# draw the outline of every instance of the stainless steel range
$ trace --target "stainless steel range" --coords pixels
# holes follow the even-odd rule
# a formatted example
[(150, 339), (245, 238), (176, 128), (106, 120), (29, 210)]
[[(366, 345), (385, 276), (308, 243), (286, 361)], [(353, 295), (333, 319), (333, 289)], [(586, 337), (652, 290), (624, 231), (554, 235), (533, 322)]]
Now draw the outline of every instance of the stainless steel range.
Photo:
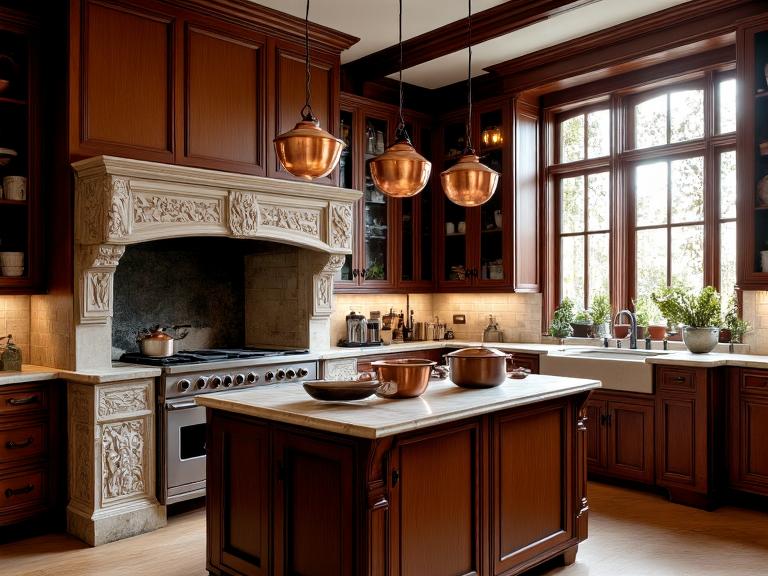
[(230, 349), (211, 349), (180, 352), (167, 358), (152, 358), (136, 353), (123, 354), (120, 361), (160, 366), (163, 372), (157, 383), (158, 499), (165, 505), (205, 495), (206, 465), (205, 461), (206, 421), (205, 408), (195, 405), (194, 396), (202, 394), (220, 394), (284, 382), (317, 379), (317, 362), (300, 358), (306, 350)]

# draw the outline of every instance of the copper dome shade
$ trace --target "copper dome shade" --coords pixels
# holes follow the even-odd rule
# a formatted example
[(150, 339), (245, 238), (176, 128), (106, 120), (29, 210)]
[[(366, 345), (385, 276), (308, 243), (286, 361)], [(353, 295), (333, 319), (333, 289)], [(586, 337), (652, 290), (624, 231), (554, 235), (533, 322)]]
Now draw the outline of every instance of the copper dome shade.
[(335, 168), (339, 161), (341, 153), (345, 145), (343, 141), (319, 127), (319, 121), (310, 115), (304, 117), (292, 130), (279, 135), (274, 140), (275, 151), (279, 160), (288, 172), (303, 179), (310, 180), (326, 176)]
[(431, 171), (431, 163), (422, 156), (415, 150), (407, 136), (400, 138), (383, 153), (371, 161), (369, 165), (373, 182), (385, 195), (402, 198), (414, 196), (422, 190), (428, 182)]
[(462, 156), (455, 165), (441, 173), (441, 182), (445, 195), (455, 204), (466, 207), (474, 207), (485, 203), (494, 195), (499, 179), (499, 173), (481, 163), (478, 156), (474, 154), (474, 150), (466, 150)]

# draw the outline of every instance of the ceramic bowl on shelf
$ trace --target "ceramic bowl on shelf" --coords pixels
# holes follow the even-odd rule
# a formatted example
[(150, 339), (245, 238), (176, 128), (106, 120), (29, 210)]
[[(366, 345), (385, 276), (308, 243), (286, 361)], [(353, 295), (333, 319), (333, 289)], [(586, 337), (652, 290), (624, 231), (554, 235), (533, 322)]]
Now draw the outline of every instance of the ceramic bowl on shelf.
[(17, 267), (23, 267), (24, 261), (24, 252), (0, 252), (0, 266)]
[(7, 266), (3, 265), (1, 268), (3, 276), (14, 277), (22, 276), (24, 271), (24, 266)]
[(354, 380), (350, 381), (336, 380), (315, 380), (303, 382), (303, 386), (306, 392), (314, 399), (328, 401), (347, 401), (363, 399), (368, 397), (375, 393), (380, 386), (380, 382), (373, 380)]
[(13, 157), (14, 159), (17, 155), (17, 152), (15, 150), (8, 148), (0, 148), (0, 166), (4, 166), (8, 164)]

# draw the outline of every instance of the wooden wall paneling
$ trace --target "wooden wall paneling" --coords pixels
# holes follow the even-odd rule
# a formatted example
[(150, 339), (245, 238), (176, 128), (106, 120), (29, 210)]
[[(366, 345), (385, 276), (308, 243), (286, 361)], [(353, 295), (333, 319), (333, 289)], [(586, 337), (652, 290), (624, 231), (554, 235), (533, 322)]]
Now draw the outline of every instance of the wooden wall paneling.
[[(274, 91), (267, 97), (271, 99), (268, 105), (268, 131), (267, 176), (289, 179), (297, 179), (281, 166), (275, 155), (272, 140), (278, 135), (293, 128), (301, 119), (301, 111), (305, 103), (305, 54), (303, 45), (279, 40), (269, 40), (269, 52), (274, 72), (269, 78), (268, 84)], [(338, 58), (311, 48), (311, 103), (314, 114), (320, 120), (320, 127), (335, 135), (339, 133), (339, 69)], [(334, 170), (328, 177), (317, 179), (317, 183), (336, 185), (338, 181), (338, 170)]]
[(174, 17), (157, 4), (142, 1), (141, 5), (95, 0), (72, 2), (70, 52), (70, 157), (74, 159), (101, 154), (111, 154), (139, 159), (169, 162), (173, 161), (174, 91)]
[(539, 263), (540, 259), (539, 243), (540, 238), (539, 223), (539, 148), (539, 108), (516, 99), (514, 103), (514, 119), (515, 133), (514, 144), (515, 164), (514, 168), (513, 205), (514, 220), (513, 225), (514, 237), (513, 256), (514, 262), (513, 287), (516, 292), (538, 292), (540, 288)]
[(183, 99), (179, 104), (180, 112), (177, 132), (178, 152), (178, 163), (217, 169), (261, 175), (265, 175), (266, 143), (266, 36), (243, 28), (218, 24), (213, 26), (201, 21), (193, 20), (185, 23), (184, 48)]

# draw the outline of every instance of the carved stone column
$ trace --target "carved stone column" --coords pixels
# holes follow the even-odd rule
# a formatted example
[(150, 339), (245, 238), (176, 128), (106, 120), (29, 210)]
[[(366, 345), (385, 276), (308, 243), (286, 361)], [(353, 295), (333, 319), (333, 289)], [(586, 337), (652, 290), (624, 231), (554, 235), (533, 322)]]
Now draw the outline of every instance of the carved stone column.
[(105, 383), (68, 383), (69, 490), (70, 500), (67, 510), (67, 531), (93, 546), (154, 530), (166, 524), (166, 509), (156, 500), (155, 481), (155, 446), (154, 379), (143, 379)]
[(321, 269), (312, 276), (311, 312), (309, 320), (309, 338), (311, 350), (326, 350), (330, 348), (330, 319), (334, 306), (334, 296), (333, 291), (334, 277), (344, 264), (344, 255), (336, 254), (330, 255), (319, 253), (311, 253), (306, 256), (312, 259), (316, 265), (322, 265)]

